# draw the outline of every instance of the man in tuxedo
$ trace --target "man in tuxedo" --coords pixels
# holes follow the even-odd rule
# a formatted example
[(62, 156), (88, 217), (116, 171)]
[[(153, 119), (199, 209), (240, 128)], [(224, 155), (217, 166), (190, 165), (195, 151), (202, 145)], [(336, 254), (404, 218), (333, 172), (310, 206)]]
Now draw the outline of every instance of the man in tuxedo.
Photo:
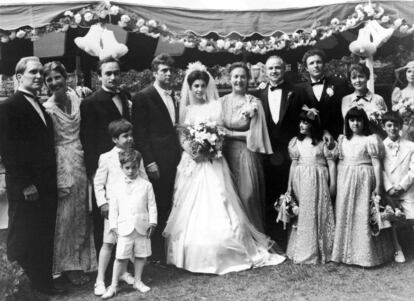
[[(123, 118), (130, 120), (130, 113), (128, 103), (128, 96), (126, 92), (119, 89), (120, 81), (120, 65), (119, 61), (113, 58), (110, 58), (99, 61), (98, 66), (98, 76), (101, 83), (101, 88), (91, 95), (86, 98), (81, 104), (80, 109), (81, 116), (80, 131), (80, 137), (83, 147), (87, 175), (90, 182), (93, 186), (93, 179), (98, 166), (99, 156), (103, 153), (107, 152), (113, 148), (113, 142), (108, 132), (108, 127), (109, 123), (115, 120)], [(103, 218), (108, 218), (108, 203), (97, 204), (93, 196), (92, 208), (93, 210), (95, 247), (98, 255), (102, 245), (103, 237), (103, 226), (104, 222)]]
[(276, 56), (272, 56), (267, 59), (265, 66), (267, 75), (269, 82), (264, 89), (260, 89), (256, 95), (261, 99), (265, 113), (266, 121), (274, 154), (265, 159), (266, 197), (266, 231), (281, 247), (285, 247), (287, 242), (287, 234), (282, 228), (280, 223), (276, 225), (276, 212), (273, 205), (277, 198), (282, 194), (286, 192), (289, 174), (290, 162), (288, 151), (288, 144), (291, 138), (297, 133), (298, 125), (298, 116), (301, 109), (300, 104), (296, 99), (292, 84), (285, 80), (285, 63), (282, 58)]
[(172, 73), (174, 61), (168, 54), (160, 54), (152, 61), (152, 69), (155, 80), (154, 84), (142, 90), (133, 97), (132, 116), (132, 121), (134, 128), (134, 138), (137, 148), (142, 154), (148, 176), (153, 185), (156, 201), (158, 213), (158, 226), (152, 240), (153, 248), (153, 260), (164, 262), (165, 258), (164, 241), (162, 237), (162, 232), (165, 227), (168, 216), (171, 208), (176, 168), (179, 162), (181, 155), (181, 151), (175, 127), (178, 121), (178, 103), (171, 88), (173, 77)]
[(52, 276), (53, 248), (57, 203), (56, 159), (55, 154), (53, 125), (52, 121), (40, 103), (37, 95), (43, 84), (43, 67), (38, 57), (24, 57), (17, 63), (15, 75), (18, 82), (18, 88), (15, 94), (0, 105), (0, 151), (6, 170), (6, 177), (7, 195), (9, 202), (9, 227), (7, 241), (7, 253), (10, 261), (17, 261), (29, 278), (34, 288), (41, 292), (48, 294), (62, 293), (63, 291), (54, 287)]
[(343, 119), (341, 113), (341, 108), (342, 98), (346, 95), (351, 93), (349, 86), (345, 80), (329, 77), (325, 75), (325, 53), (320, 49), (315, 48), (307, 51), (304, 55), (302, 61), (310, 77), (310, 81), (298, 84), (296, 88), (300, 101), (310, 107), (316, 108), (320, 113), (321, 126), (324, 131), (323, 139), (331, 144), (343, 131)]

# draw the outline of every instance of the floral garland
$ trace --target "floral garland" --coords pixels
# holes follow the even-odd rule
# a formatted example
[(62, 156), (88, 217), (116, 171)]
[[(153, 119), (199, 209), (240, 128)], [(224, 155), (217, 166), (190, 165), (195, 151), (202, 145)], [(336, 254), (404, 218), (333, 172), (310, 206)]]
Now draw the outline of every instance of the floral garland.
[(227, 52), (238, 54), (245, 52), (264, 54), (272, 50), (293, 49), (304, 46), (313, 46), (319, 41), (330, 37), (334, 34), (346, 31), (357, 26), (368, 20), (376, 20), (385, 27), (395, 27), (395, 35), (404, 36), (414, 33), (414, 25), (409, 25), (406, 20), (399, 18), (393, 19), (389, 16), (384, 14), (384, 9), (378, 5), (369, 4), (365, 5), (360, 4), (355, 7), (355, 12), (344, 20), (333, 18), (328, 26), (316, 26), (309, 31), (298, 30), (290, 35), (286, 33), (262, 38), (264, 39), (247, 41), (243, 38), (237, 39), (210, 39), (201, 37), (191, 33), (180, 34), (172, 32), (166, 25), (153, 20), (146, 20), (116, 5), (111, 5), (108, 1), (101, 4), (89, 6), (78, 11), (66, 11), (61, 18), (43, 27), (37, 28), (24, 27), (14, 31), (0, 31), (0, 42), (5, 43), (16, 38), (21, 39), (25, 38), (33, 41), (38, 40), (41, 35), (51, 32), (65, 32), (71, 27), (88, 27), (96, 23), (116, 23), (121, 27), (130, 32), (136, 32), (145, 34), (154, 38), (160, 37), (166, 41), (183, 43), (188, 48), (197, 48), (202, 51), (209, 52)]

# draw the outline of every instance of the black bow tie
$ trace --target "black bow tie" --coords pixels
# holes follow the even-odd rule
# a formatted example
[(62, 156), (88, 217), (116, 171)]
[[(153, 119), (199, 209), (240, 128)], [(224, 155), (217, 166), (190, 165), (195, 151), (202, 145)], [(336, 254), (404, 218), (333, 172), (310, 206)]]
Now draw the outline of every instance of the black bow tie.
[(20, 91), (22, 94), (34, 100), (35, 102), (40, 103), (40, 97), (36, 95), (33, 95), (33, 94), (22, 91)]
[(356, 101), (360, 101), (358, 100), (362, 99), (366, 101), (368, 101), (368, 99), (366, 97), (366, 95), (358, 95), (357, 94), (355, 102)]
[(322, 79), (318, 80), (320, 81), (312, 82), (311, 85), (312, 87), (316, 85), (323, 85), (324, 83), (324, 78)]
[(273, 90), (281, 89), (281, 86), (279, 85), (275, 85), (277, 86), (270, 86), (270, 91), (275, 91)]
[(112, 98), (116, 96), (121, 94), (121, 91), (120, 90), (112, 91), (107, 91), (105, 90)]

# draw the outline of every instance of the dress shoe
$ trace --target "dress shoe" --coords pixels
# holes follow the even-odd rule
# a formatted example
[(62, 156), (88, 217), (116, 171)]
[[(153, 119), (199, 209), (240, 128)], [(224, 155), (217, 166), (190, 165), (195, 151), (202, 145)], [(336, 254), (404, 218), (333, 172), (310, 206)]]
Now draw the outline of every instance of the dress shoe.
[(400, 263), (404, 263), (406, 260), (404, 255), (402, 251), (398, 251), (396, 252), (395, 253), (394, 258), (395, 262)]

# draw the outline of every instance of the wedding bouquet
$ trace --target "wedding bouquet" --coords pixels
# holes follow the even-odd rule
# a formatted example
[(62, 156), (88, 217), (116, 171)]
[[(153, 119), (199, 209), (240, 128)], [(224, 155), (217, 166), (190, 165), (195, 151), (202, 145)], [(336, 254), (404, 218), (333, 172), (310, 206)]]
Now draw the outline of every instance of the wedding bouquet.
[(258, 104), (251, 99), (247, 99), (249, 100), (242, 106), (240, 113), (241, 111), (242, 118), (247, 119), (245, 120), (253, 118), (254, 116), (257, 112), (258, 108)]
[(398, 112), (403, 119), (405, 124), (408, 124), (414, 116), (414, 98), (404, 97), (400, 96), (397, 100), (393, 101), (392, 110)]
[(274, 207), (277, 212), (278, 210), (278, 215), (276, 219), (276, 222), (282, 221), (284, 229), (286, 229), (286, 224), (290, 222), (292, 218), (293, 218), (298, 215), (299, 211), (299, 207), (297, 203), (291, 195), (290, 192), (286, 192), (285, 194), (281, 195), (278, 199), (274, 204)]
[(391, 221), (395, 215), (394, 211), (392, 207), (388, 205), (384, 207), (380, 205), (381, 197), (378, 195), (373, 195), (370, 200), (370, 213), (369, 222), (371, 229), (371, 234), (374, 236), (379, 236), (380, 230), (392, 227), (390, 221)]
[(217, 126), (215, 122), (200, 122), (193, 125), (190, 125), (183, 127), (182, 131), (185, 141), (189, 144), (190, 152), (193, 158), (197, 157), (204, 161), (212, 161), (212, 159), (218, 158), (222, 157), (222, 147), (225, 133), (221, 128)]

